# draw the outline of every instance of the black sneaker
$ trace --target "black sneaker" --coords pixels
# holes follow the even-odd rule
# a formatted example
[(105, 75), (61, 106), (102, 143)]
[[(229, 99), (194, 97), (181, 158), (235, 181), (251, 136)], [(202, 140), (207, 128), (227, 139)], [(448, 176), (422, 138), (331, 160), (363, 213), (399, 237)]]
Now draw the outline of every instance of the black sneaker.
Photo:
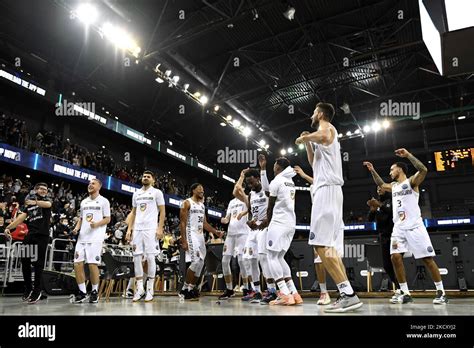
[(229, 298), (234, 296), (234, 291), (232, 290), (226, 289), (223, 294), (218, 297), (219, 300), (228, 300)]
[(190, 296), (192, 297), (191, 300), (198, 301), (199, 301), (200, 294), (198, 289), (196, 287), (194, 288), (193, 289), (189, 291)]
[(73, 301), (73, 303), (77, 304), (80, 303), (84, 303), (87, 299), (87, 294), (81, 291), (79, 291), (79, 292), (75, 297)]
[(243, 296), (244, 297), (248, 295), (249, 291), (249, 290), (244, 288), (243, 291), (242, 297)]
[(25, 288), (22, 298), (23, 303), (24, 302), (27, 302), (29, 299), (32, 293), (32, 290), (30, 289)]
[(98, 294), (96, 290), (93, 290), (90, 294), (89, 299), (89, 303), (98, 303)]
[(179, 297), (182, 298), (186, 299), (186, 296), (187, 298), (189, 292), (188, 289), (182, 289), (178, 294)]
[(41, 296), (41, 290), (37, 289), (34, 289), (31, 294), (29, 298), (28, 299), (28, 304), (34, 304), (38, 302), (40, 300)]
[(40, 299), (41, 300), (46, 300), (48, 297), (46, 294), (42, 293)]
[(277, 299), (277, 297), (276, 292), (269, 292), (268, 295), (263, 298), (260, 302), (261, 305), (269, 305), (270, 302)]
[(254, 297), (250, 300), (250, 303), (260, 303), (260, 302), (263, 298), (262, 294), (259, 292), (257, 293), (256, 293)]

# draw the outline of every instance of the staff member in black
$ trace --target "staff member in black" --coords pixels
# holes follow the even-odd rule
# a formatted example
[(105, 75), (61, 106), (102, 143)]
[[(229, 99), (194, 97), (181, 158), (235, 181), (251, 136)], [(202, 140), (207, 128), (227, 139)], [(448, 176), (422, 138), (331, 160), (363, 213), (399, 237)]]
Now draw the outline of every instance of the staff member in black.
[(391, 236), (393, 228), (392, 201), (390, 192), (386, 192), (382, 187), (377, 187), (378, 199), (372, 198), (366, 202), (370, 209), (368, 215), (368, 221), (372, 222), (376, 220), (377, 230), (379, 233), (379, 238), (383, 260), (383, 266), (392, 283), (399, 289), (399, 285), (396, 279), (392, 262), (391, 263), (390, 246)]
[[(33, 304), (39, 301), (41, 297), (42, 283), (42, 275), (46, 254), (47, 247), (49, 240), (49, 232), (52, 202), (47, 198), (48, 188), (47, 183), (37, 183), (34, 188), (35, 193), (26, 197), (24, 206), (20, 210), (20, 212), (16, 219), (6, 227), (5, 232), (10, 237), (10, 231), (16, 228), (20, 223), (25, 222), (28, 228), (28, 232), (22, 244), (30, 246), (25, 256), (21, 259), (23, 276), (25, 285), (25, 291), (23, 297), (23, 301)], [(34, 260), (35, 276), (33, 288), (31, 277), (32, 273), (31, 268), (32, 256), (36, 256), (36, 261)]]

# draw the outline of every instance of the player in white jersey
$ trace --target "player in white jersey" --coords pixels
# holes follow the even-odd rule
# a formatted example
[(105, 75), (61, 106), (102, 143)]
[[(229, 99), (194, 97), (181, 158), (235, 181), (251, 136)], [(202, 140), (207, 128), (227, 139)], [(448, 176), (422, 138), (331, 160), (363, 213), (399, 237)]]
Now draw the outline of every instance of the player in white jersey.
[[(314, 262), (315, 270), (320, 289), (320, 297), (317, 302), (318, 305), (327, 305), (331, 303), (330, 297), (327, 290), (326, 277), (326, 271), (319, 256), (315, 250), (314, 253)], [(338, 234), (335, 246), (336, 251), (341, 258), (343, 257), (344, 249), (344, 224), (341, 220), (341, 233)], [(314, 188), (313, 182), (313, 178), (305, 173), (301, 167), (295, 165), (294, 169), (297, 174), (309, 183), (311, 184), (310, 188), (310, 192), (311, 202), (313, 202)], [(343, 269), (345, 273), (345, 266)]]
[[(251, 230), (245, 245), (244, 259), (250, 263), (247, 273), (251, 276), (251, 285), (253, 290), (249, 292), (247, 296), (242, 297), (242, 301), (247, 301), (254, 303), (268, 304), (268, 302), (261, 302), (264, 297), (261, 292), (260, 281), (260, 272), (258, 264), (262, 267), (262, 271), (267, 285), (267, 296), (271, 293), (276, 293), (276, 285), (274, 280), (271, 276), (268, 265), (266, 242), (267, 228), (260, 225), (265, 220), (268, 206), (269, 186), (268, 179), (266, 173), (266, 157), (262, 154), (257, 158), (259, 159), (260, 173), (254, 169), (247, 169), (243, 170), (239, 179), (235, 184), (233, 193), (235, 197), (247, 204), (248, 210), (250, 215), (248, 225)], [(250, 188), (250, 192), (247, 197), (242, 186), (245, 178), (245, 185)]]
[(295, 203), (295, 186), (292, 178), (296, 175), (287, 158), (281, 157), (276, 160), (273, 169), (275, 177), (269, 185), (269, 200), (266, 219), (262, 222), (262, 226), (268, 226), (268, 230), (266, 238), (266, 244), (268, 259), (269, 270), (272, 277), (276, 282), (280, 290), (278, 297), (272, 299), (268, 298), (264, 300), (269, 302), (270, 305), (292, 305), (304, 303), (301, 297), (298, 293), (292, 279), (290, 268), (284, 257), (290, 246), (294, 235), (296, 226)]
[(209, 232), (220, 238), (224, 232), (216, 230), (207, 221), (205, 213), (205, 206), (203, 202), (204, 198), (204, 190), (202, 184), (196, 183), (190, 187), (191, 197), (184, 201), (180, 210), (180, 219), (181, 247), (186, 253), (186, 262), (192, 262), (187, 270), (184, 284), (180, 294), (186, 300), (198, 300), (196, 285), (204, 266), (204, 262), (206, 255), (206, 248), (204, 236), (204, 230)]
[(248, 275), (243, 260), (243, 254), (246, 241), (250, 230), (247, 224), (247, 216), (248, 212), (245, 203), (234, 197), (229, 203), (225, 217), (221, 219), (221, 223), (225, 224), (229, 224), (223, 250), (222, 265), (223, 273), (226, 285), (226, 289), (223, 294), (219, 296), (219, 300), (228, 299), (234, 295), (232, 280), (232, 276), (230, 264), (233, 255), (237, 252), (237, 258), (240, 269), (240, 273), (243, 279), (244, 295), (246, 295), (248, 291)]
[[(134, 269), (137, 286), (133, 299), (134, 303), (145, 297), (145, 302), (149, 302), (153, 301), (154, 289), (154, 283), (156, 272), (156, 255), (159, 251), (159, 241), (163, 236), (164, 221), (166, 216), (164, 196), (161, 190), (154, 187), (155, 181), (155, 175), (152, 171), (145, 170), (142, 176), (142, 188), (138, 190), (133, 194), (132, 201), (132, 210), (130, 214), (126, 239), (130, 241), (132, 246), (134, 263)], [(143, 277), (144, 272), (142, 262), (144, 258), (147, 262), (147, 288), (145, 292)]]
[(426, 177), (427, 169), (425, 165), (404, 148), (394, 150), (397, 156), (408, 159), (417, 170), (416, 174), (408, 178), (408, 165), (403, 162), (395, 162), (390, 169), (390, 176), (393, 182), (389, 184), (383, 181), (369, 161), (363, 163), (371, 173), (376, 184), (385, 190), (392, 192), (393, 219), (394, 225), (391, 241), (391, 257), (395, 272), (400, 288), (392, 298), (390, 303), (405, 303), (413, 301), (408, 288), (403, 261), (403, 254), (410, 251), (416, 259), (422, 259), (429, 271), (437, 289), (437, 294), (432, 303), (437, 304), (446, 304), (448, 300), (445, 294), (442, 279), (437, 265), (433, 258), (435, 254), (429, 235), (423, 223), (419, 206), (419, 187)]
[[(344, 266), (341, 259), (336, 250), (336, 241), (341, 231), (341, 225), (343, 209), (343, 199), (342, 186), (344, 182), (342, 175), (342, 162), (337, 131), (330, 121), (334, 115), (334, 107), (327, 103), (318, 103), (311, 118), (312, 122), (311, 126), (318, 131), (309, 134), (304, 132), (294, 143), (298, 144), (306, 144), (308, 158), (313, 167), (313, 175), (314, 195), (313, 200), (309, 244), (314, 246), (326, 269), (336, 283), (340, 294), (337, 300), (324, 311), (328, 312), (341, 313), (362, 307), (362, 303), (354, 292), (345, 272)], [(310, 144), (314, 143), (314, 149)]]
[(101, 262), (101, 257), (102, 245), (106, 235), (106, 227), (110, 220), (110, 203), (106, 198), (100, 195), (100, 191), (102, 184), (99, 179), (93, 179), (89, 182), (88, 189), (89, 196), (82, 201), (80, 205), (80, 216), (74, 229), (72, 234), (79, 234), (75, 250), (74, 267), (76, 279), (79, 288), (79, 292), (75, 297), (73, 303), (83, 303), (87, 300), (84, 267), (84, 263), (89, 264), (90, 279), (92, 286), (92, 290), (89, 297), (89, 303), (98, 303), (99, 270), (98, 266)]

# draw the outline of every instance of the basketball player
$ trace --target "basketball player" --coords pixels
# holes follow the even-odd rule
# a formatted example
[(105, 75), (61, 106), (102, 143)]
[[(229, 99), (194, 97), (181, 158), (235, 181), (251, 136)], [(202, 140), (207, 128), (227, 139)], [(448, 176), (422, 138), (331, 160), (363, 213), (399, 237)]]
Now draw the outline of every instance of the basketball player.
[[(320, 297), (317, 302), (317, 305), (327, 305), (331, 303), (331, 300), (327, 290), (326, 277), (326, 271), (322, 263), (321, 259), (314, 249), (314, 262), (315, 270), (320, 289)], [(311, 202), (313, 202), (314, 187), (313, 182), (313, 178), (305, 173), (300, 166), (295, 166), (294, 170), (298, 175), (311, 184), (310, 188), (310, 192)], [(342, 257), (344, 249), (344, 224), (345, 223), (341, 222), (341, 233), (338, 235), (336, 243), (336, 250), (339, 256)], [(345, 266), (344, 271), (345, 273)]]
[[(253, 291), (241, 299), (244, 301), (249, 301), (253, 303), (269, 304), (271, 301), (276, 299), (276, 284), (270, 273), (268, 266), (266, 242), (267, 227), (260, 227), (261, 223), (265, 220), (268, 206), (269, 186), (268, 179), (266, 173), (266, 158), (262, 153), (259, 157), (260, 174), (256, 169), (246, 169), (241, 172), (241, 175), (234, 187), (234, 196), (247, 204), (248, 210), (250, 215), (248, 223), (251, 231), (247, 240), (245, 249), (244, 258), (249, 258), (254, 255), (256, 250), (258, 254), (258, 262), (255, 259), (255, 257), (251, 258), (252, 265), (251, 268), (252, 285)], [(266, 280), (268, 290), (266, 296), (262, 296), (260, 284), (258, 263), (262, 266), (262, 272)], [(251, 190), (247, 197), (242, 186), (244, 179), (246, 184)]]
[(230, 263), (235, 250), (238, 250), (237, 258), (244, 285), (244, 296), (247, 295), (248, 289), (248, 277), (243, 260), (244, 247), (249, 233), (249, 228), (247, 225), (247, 208), (245, 203), (234, 197), (229, 203), (226, 216), (220, 220), (224, 224), (229, 224), (227, 234), (224, 245), (222, 261), (222, 267), (226, 285), (226, 289), (223, 294), (219, 296), (219, 300), (229, 299), (230, 297), (234, 296)]
[(433, 304), (446, 304), (448, 300), (445, 294), (443, 284), (438, 266), (434, 260), (435, 252), (421, 216), (421, 212), (418, 204), (419, 198), (419, 187), (426, 177), (427, 169), (425, 165), (404, 148), (394, 150), (398, 157), (407, 158), (417, 170), (416, 174), (408, 178), (408, 165), (403, 162), (395, 162), (390, 169), (390, 176), (393, 181), (389, 184), (384, 182), (382, 178), (379, 176), (370, 162), (363, 163), (371, 173), (376, 184), (385, 190), (392, 192), (392, 201), (394, 226), (391, 241), (391, 257), (395, 272), (400, 288), (392, 298), (390, 303), (407, 303), (413, 301), (408, 288), (403, 261), (403, 254), (408, 251), (412, 253), (415, 259), (422, 259), (429, 271), (436, 287), (437, 293)]
[[(134, 303), (145, 297), (145, 302), (153, 301), (154, 289), (154, 280), (156, 272), (156, 255), (159, 251), (159, 241), (163, 236), (164, 221), (166, 217), (164, 196), (161, 190), (154, 187), (155, 181), (155, 176), (153, 172), (146, 170), (142, 176), (142, 188), (134, 193), (132, 199), (132, 210), (130, 214), (129, 223), (126, 238), (128, 240), (132, 239), (132, 246), (134, 262), (134, 269), (137, 287), (133, 299)], [(147, 262), (147, 272), (148, 276), (146, 293), (144, 289), (143, 276), (143, 267), (142, 262), (144, 258)]]
[(312, 210), (309, 244), (314, 246), (318, 255), (321, 259), (324, 266), (337, 285), (339, 296), (337, 300), (327, 308), (325, 312), (341, 313), (357, 309), (363, 305), (354, 291), (345, 273), (344, 265), (336, 249), (336, 241), (342, 231), (341, 227), (343, 208), (343, 199), (342, 186), (344, 182), (342, 176), (342, 162), (337, 131), (330, 121), (334, 115), (334, 107), (327, 103), (318, 103), (311, 118), (312, 122), (311, 126), (318, 131), (309, 134), (305, 132), (294, 142), (298, 145), (305, 144), (308, 158), (313, 167), (313, 178), (314, 192)]
[(295, 186), (292, 179), (296, 174), (290, 164), (288, 159), (281, 157), (276, 160), (274, 166), (274, 178), (270, 184), (269, 189), (269, 199), (267, 215), (260, 227), (263, 228), (268, 226), (266, 242), (269, 269), (273, 279), (275, 279), (280, 291), (279, 296), (274, 300), (270, 301), (270, 305), (292, 305), (304, 303), (297, 291), (291, 276), (291, 270), (284, 257), (290, 246), (295, 232), (296, 224), (296, 218), (294, 209), (295, 203)]
[(79, 288), (79, 292), (74, 298), (73, 303), (83, 303), (87, 300), (84, 267), (84, 263), (89, 264), (90, 279), (92, 286), (92, 290), (89, 297), (89, 303), (98, 303), (99, 270), (98, 266), (101, 262), (101, 257), (102, 245), (106, 235), (106, 227), (111, 218), (109, 201), (104, 197), (100, 195), (100, 190), (102, 186), (102, 182), (98, 179), (92, 179), (88, 186), (88, 190), (89, 196), (82, 201), (80, 205), (80, 216), (72, 233), (76, 235), (80, 231), (76, 245), (75, 252), (74, 267), (76, 279)]
[(190, 189), (192, 196), (184, 201), (180, 210), (180, 221), (181, 243), (182, 248), (186, 253), (186, 262), (192, 262), (187, 271), (184, 284), (180, 294), (186, 300), (199, 300), (196, 287), (197, 281), (201, 274), (204, 264), (206, 253), (206, 248), (203, 229), (213, 234), (219, 238), (223, 236), (223, 232), (215, 229), (208, 223), (205, 214), (205, 206), (203, 202), (204, 198), (204, 190), (202, 185), (198, 183), (194, 183)]

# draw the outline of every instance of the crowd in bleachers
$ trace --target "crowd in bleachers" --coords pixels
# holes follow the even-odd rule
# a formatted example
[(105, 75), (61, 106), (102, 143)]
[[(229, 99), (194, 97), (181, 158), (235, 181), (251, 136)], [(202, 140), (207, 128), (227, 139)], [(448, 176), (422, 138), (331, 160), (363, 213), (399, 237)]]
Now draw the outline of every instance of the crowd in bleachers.
[[(40, 131), (34, 136), (28, 133), (27, 124), (9, 113), (3, 113), (0, 119), (0, 141), (16, 147), (22, 148), (33, 152), (63, 160), (73, 165), (116, 177), (124, 181), (139, 184), (144, 169), (137, 163), (128, 166), (121, 164), (113, 158), (107, 149), (101, 148), (96, 151), (89, 149), (78, 144), (71, 143), (69, 139), (63, 139), (63, 137), (49, 130)], [(165, 193), (176, 195), (183, 197), (187, 196), (189, 187), (190, 186), (168, 173), (158, 174), (157, 187)], [(225, 210), (226, 204), (218, 199), (216, 195), (208, 195), (206, 204)]]

